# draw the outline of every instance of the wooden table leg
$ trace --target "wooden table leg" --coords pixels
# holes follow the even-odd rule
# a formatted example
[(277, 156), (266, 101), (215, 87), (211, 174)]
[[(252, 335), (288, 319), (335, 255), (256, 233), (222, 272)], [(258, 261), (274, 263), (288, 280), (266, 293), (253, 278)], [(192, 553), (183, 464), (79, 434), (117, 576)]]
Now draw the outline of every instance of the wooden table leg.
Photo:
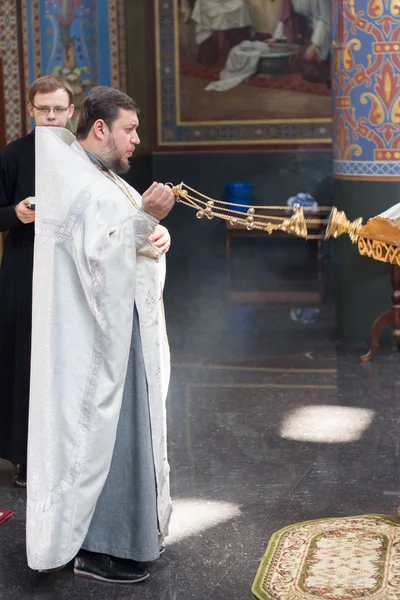
[(368, 352), (361, 356), (361, 360), (365, 362), (372, 359), (378, 346), (379, 337), (383, 329), (388, 326), (391, 326), (393, 330), (393, 336), (396, 341), (398, 349), (400, 350), (400, 267), (397, 265), (391, 265), (392, 302), (392, 310), (380, 315), (374, 323), (372, 328), (370, 348)]
[(393, 323), (393, 336), (397, 344), (398, 349), (400, 350), (400, 267), (397, 265), (391, 265), (391, 272), (392, 294), (392, 301)]

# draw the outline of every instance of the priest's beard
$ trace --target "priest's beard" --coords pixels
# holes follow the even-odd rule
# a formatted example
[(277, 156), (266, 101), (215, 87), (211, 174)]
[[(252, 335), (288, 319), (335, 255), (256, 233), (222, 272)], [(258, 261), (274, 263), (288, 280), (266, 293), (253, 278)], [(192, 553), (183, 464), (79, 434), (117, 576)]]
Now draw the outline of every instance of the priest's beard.
[(101, 157), (105, 164), (109, 169), (115, 173), (122, 174), (127, 173), (130, 169), (130, 164), (123, 162), (120, 156), (118, 156), (118, 152), (114, 138), (110, 135), (107, 145), (106, 149)]

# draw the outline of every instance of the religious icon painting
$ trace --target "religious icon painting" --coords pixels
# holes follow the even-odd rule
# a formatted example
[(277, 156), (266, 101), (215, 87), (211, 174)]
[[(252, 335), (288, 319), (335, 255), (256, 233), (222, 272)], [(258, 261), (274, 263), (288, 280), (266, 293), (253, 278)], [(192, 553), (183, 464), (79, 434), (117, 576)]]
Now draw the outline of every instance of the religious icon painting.
[(332, 105), (330, 79), (332, 32), (331, 18), (332, 0), (153, 0), (153, 9), (157, 119), (157, 134), (156, 145), (159, 149), (220, 147), (233, 149), (238, 146), (273, 148), (330, 147)]

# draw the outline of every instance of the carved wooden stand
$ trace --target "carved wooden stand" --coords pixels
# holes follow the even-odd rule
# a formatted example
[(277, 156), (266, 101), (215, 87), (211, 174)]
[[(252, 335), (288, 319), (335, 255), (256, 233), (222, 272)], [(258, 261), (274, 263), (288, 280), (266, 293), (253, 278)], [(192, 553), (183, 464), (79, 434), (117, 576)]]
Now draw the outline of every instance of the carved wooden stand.
[(365, 362), (372, 359), (377, 349), (380, 335), (382, 331), (385, 327), (390, 326), (393, 328), (393, 336), (396, 341), (398, 349), (400, 350), (400, 267), (396, 264), (391, 264), (392, 301), (392, 307), (391, 311), (386, 312), (378, 317), (372, 326), (370, 348), (368, 352), (361, 356), (361, 360)]

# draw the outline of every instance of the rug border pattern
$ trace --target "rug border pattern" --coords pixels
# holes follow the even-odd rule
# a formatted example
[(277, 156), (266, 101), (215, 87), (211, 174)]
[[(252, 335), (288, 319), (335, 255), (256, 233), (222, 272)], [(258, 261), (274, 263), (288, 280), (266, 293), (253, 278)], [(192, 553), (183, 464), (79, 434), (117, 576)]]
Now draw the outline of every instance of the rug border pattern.
[[(297, 523), (291, 524), (273, 533), (271, 537), (266, 550), (260, 562), (251, 590), (254, 596), (260, 600), (278, 600), (277, 596), (273, 597), (269, 595), (265, 589), (265, 584), (266, 578), (275, 564), (276, 565), (279, 558), (277, 554), (283, 535), (291, 530), (305, 525), (309, 525), (321, 522), (330, 522), (347, 521), (355, 519), (379, 519), (400, 527), (400, 519), (382, 514), (370, 514), (345, 517), (336, 517), (315, 519)], [(375, 598), (381, 600), (390, 600), (380, 594), (374, 593), (374, 597), (368, 594), (369, 599)], [(297, 595), (286, 599), (289, 600), (300, 600), (301, 596)], [(313, 597), (318, 600), (317, 596), (308, 595), (308, 598)], [(308, 554), (309, 550), (301, 563), (302, 565)], [(267, 571), (267, 564), (269, 567)]]

